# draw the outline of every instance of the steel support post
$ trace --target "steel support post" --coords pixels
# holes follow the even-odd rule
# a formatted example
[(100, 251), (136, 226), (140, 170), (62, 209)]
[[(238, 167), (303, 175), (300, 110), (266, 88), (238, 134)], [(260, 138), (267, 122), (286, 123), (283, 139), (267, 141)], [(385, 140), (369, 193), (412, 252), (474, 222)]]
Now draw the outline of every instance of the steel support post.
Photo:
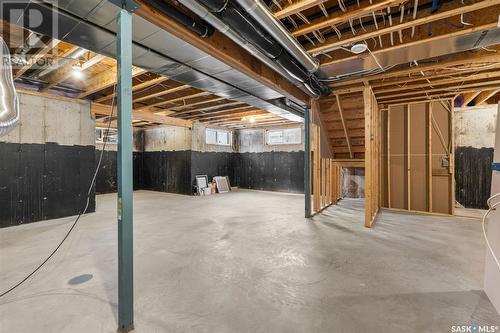
[(118, 225), (118, 331), (123, 332), (131, 331), (134, 327), (133, 286), (133, 176), (132, 149), (133, 141), (132, 118), (132, 14), (126, 9), (122, 8), (119, 13), (118, 22), (117, 49), (117, 71), (118, 79), (117, 94), (118, 116), (118, 151), (117, 156), (118, 205), (117, 209)]

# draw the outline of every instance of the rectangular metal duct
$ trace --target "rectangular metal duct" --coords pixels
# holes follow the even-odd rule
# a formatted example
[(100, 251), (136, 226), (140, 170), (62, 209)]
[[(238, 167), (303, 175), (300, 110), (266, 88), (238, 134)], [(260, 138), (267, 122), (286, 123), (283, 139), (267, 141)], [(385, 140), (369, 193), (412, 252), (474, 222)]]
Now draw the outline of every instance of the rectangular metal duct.
[(398, 48), (391, 51), (382, 52), (378, 55), (376, 51), (373, 51), (373, 56), (366, 54), (361, 57), (343, 61), (322, 67), (323, 70), (330, 76), (344, 75), (361, 71), (366, 71), (375, 69), (379, 67), (374, 58), (375, 56), (382, 67), (407, 63), (444, 55), (456, 53), (500, 43), (500, 28), (496, 28), (489, 30), (481, 31), (465, 35), (449, 37), (431, 41), (425, 44), (421, 43)]
[[(267, 101), (285, 97), (283, 95), (263, 85), (259, 82), (227, 65), (136, 15), (133, 15), (133, 64), (152, 72), (169, 77), (174, 80), (231, 100), (240, 101), (290, 120), (297, 121), (304, 121), (301, 117)], [(43, 2), (31, 1), (26, 5), (26, 10), (35, 9), (41, 12), (44, 18), (43, 22), (49, 22), (55, 11), (57, 15), (57, 36), (52, 36), (54, 34), (50, 26), (44, 24), (32, 30), (38, 33), (54, 37), (61, 40), (110, 57), (116, 58), (116, 19), (119, 8), (107, 0), (60, 0), (56, 2), (48, 1)], [(10, 22), (16, 24), (17, 18), (10, 17)], [(57, 8), (50, 6), (56, 4)], [(9, 20), (7, 16), (3, 20)]]

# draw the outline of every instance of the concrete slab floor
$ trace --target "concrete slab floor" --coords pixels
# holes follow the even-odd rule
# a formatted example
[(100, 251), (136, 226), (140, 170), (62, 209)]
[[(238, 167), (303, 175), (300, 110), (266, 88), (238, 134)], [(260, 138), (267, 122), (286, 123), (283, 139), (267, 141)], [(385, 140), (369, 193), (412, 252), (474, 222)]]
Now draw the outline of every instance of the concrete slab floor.
[[(309, 222), (303, 218), (303, 196), (277, 193), (240, 190), (236, 192), (199, 198), (147, 191), (135, 191), (135, 290), (136, 332), (451, 332), (451, 325), (500, 325), (500, 318), (482, 291), (483, 260), (485, 252), (479, 222), (469, 218), (434, 217), (382, 211), (374, 229), (364, 229), (362, 201), (346, 199)], [(85, 216), (61, 251), (25, 285), (0, 300), (0, 332), (115, 332), (117, 325), (117, 276), (116, 195), (98, 195), (96, 213)], [(28, 273), (51, 251), (67, 230), (72, 217), (0, 230), (0, 290), (5, 290)]]

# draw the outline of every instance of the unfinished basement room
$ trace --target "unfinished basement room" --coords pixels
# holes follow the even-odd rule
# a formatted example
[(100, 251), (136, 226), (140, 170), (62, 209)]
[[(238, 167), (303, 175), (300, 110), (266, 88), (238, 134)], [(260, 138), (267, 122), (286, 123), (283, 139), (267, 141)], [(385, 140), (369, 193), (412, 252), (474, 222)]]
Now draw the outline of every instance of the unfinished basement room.
[(383, 333), (500, 332), (500, 178), (500, 7), (499, 0), (4, 0), (0, 0), (0, 333), (71, 333), (156, 332)]

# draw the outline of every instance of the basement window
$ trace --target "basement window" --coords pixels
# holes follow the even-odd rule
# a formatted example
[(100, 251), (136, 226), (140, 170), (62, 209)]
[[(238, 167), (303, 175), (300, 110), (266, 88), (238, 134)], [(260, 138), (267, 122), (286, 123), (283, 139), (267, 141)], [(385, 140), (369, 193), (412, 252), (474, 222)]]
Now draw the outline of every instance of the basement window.
[(280, 129), (266, 130), (266, 144), (269, 145), (298, 144), (302, 144), (301, 137), (301, 128), (287, 128), (285, 129)]
[(206, 132), (206, 144), (215, 145), (230, 146), (231, 144), (232, 134), (230, 131), (215, 129), (208, 129), (207, 127)]
[(95, 129), (96, 133), (96, 143), (98, 144), (102, 144), (106, 142), (108, 143), (106, 144), (117, 144), (118, 140), (118, 133), (117, 129), (111, 129), (98, 127)]

